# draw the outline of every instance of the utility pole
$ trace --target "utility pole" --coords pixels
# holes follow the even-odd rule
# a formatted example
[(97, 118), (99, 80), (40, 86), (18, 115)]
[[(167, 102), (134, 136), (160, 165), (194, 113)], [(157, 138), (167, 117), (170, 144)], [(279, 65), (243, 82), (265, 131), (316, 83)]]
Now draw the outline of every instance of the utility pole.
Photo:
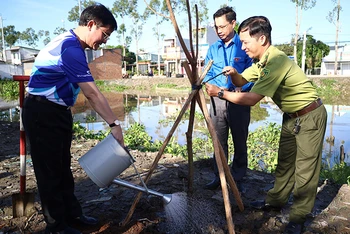
[(339, 26), (339, 22), (340, 8), (341, 10), (340, 4), (340, 0), (338, 0), (337, 6), (336, 23), (336, 32), (335, 49), (335, 56), (334, 71), (334, 75), (338, 75), (338, 42)]
[(6, 64), (6, 51), (5, 44), (4, 35), (3, 24), (3, 20), (1, 15), (0, 14), (0, 19), (2, 34), (2, 47), (3, 59)]
[(303, 43), (302, 54), (302, 67), (301, 67), (303, 72), (305, 73), (305, 63), (306, 57), (305, 53), (306, 47), (306, 31), (304, 31)]
[(158, 18), (158, 14), (156, 14), (157, 30), (157, 38), (158, 42), (157, 45), (158, 59), (157, 64), (158, 62), (158, 76), (160, 76), (160, 70), (161, 72), (160, 63), (160, 36), (159, 25)]

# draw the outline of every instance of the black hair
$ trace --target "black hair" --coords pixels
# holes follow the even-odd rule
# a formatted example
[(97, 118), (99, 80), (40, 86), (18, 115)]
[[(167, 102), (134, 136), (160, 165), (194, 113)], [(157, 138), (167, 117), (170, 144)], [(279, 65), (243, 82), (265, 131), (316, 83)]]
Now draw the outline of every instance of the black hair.
[(221, 8), (214, 13), (213, 18), (215, 22), (215, 18), (216, 18), (220, 17), (224, 15), (226, 16), (226, 20), (231, 23), (234, 20), (236, 20), (236, 13), (233, 9), (232, 7), (227, 6), (222, 8)]
[(254, 16), (248, 18), (242, 22), (239, 26), (238, 31), (238, 35), (240, 32), (244, 32), (248, 30), (249, 30), (249, 34), (252, 38), (253, 37), (257, 38), (263, 35), (266, 36), (266, 37), (270, 44), (272, 43), (271, 39), (271, 35), (272, 27), (269, 20), (264, 16)]
[(113, 29), (114, 31), (117, 30), (117, 24), (116, 20), (110, 10), (103, 5), (99, 3), (95, 3), (94, 5), (89, 6), (83, 10), (83, 11), (80, 16), (79, 22), (79, 26), (86, 26), (90, 20), (94, 20), (95, 21), (97, 26), (100, 27), (108, 27)]

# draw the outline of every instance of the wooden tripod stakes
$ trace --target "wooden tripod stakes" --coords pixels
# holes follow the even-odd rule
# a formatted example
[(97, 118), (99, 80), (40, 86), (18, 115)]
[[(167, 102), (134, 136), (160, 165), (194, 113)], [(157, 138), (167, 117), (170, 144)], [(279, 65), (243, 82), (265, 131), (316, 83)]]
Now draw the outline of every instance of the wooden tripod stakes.
[[(188, 15), (191, 55), (185, 45), (185, 44), (176, 21), (174, 13), (171, 6), (170, 0), (166, 0), (167, 5), (170, 15), (170, 19), (174, 27), (179, 40), (188, 61), (183, 62), (183, 67), (184, 67), (189, 80), (192, 86), (192, 90), (188, 98), (182, 108), (173, 126), (168, 134), (144, 180), (145, 183), (147, 183), (155, 169), (165, 149), (182, 118), (191, 102), (190, 115), (188, 129), (186, 133), (187, 146), (188, 156), (189, 172), (188, 189), (191, 194), (193, 191), (193, 161), (192, 140), (193, 126), (196, 103), (197, 102), (205, 118), (214, 146), (215, 158), (218, 168), (225, 208), (225, 212), (229, 233), (231, 234), (235, 233), (232, 217), (231, 208), (226, 180), (226, 178), (232, 191), (240, 211), (244, 211), (244, 206), (235, 182), (232, 176), (222, 147), (218, 140), (215, 130), (208, 112), (201, 83), (213, 64), (212, 60), (208, 63), (200, 77), (198, 77), (197, 69), (198, 49), (198, 10), (197, 5), (195, 5), (196, 13), (196, 50), (194, 51), (192, 40), (192, 29), (191, 16), (189, 4), (189, 0), (186, 0), (187, 11)], [(139, 192), (136, 196), (132, 205), (126, 217), (122, 222), (122, 225), (124, 226), (130, 221), (137, 204), (142, 196), (142, 192)], [(151, 7), (146, 3), (149, 8)]]

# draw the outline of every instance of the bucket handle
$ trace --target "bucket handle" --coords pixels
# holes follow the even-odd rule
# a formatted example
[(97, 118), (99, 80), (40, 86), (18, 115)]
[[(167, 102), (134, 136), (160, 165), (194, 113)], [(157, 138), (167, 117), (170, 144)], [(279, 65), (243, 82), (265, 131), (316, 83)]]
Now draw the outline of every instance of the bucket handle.
[(128, 147), (125, 146), (124, 148), (127, 153), (130, 157), (130, 161), (134, 168), (134, 169), (138, 176), (141, 182), (147, 193), (149, 193), (148, 189), (142, 178), (135, 165), (134, 162), (136, 162), (136, 161), (132, 156), (129, 151)]

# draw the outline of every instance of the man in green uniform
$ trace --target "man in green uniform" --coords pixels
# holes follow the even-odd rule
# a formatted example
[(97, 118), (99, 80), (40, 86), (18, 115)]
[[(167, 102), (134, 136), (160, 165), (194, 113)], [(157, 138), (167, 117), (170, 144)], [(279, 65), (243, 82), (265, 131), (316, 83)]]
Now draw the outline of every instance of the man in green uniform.
[(284, 113), (282, 123), (278, 155), (278, 163), (275, 174), (276, 178), (274, 186), (268, 193), (265, 201), (257, 201), (250, 204), (256, 208), (280, 208), (287, 203), (289, 196), (293, 191), (293, 203), (289, 216), (289, 221), (284, 233), (301, 233), (307, 216), (312, 210), (316, 196), (322, 157), (322, 148), (327, 120), (327, 113), (312, 84), (300, 68), (281, 51), (271, 45), (271, 32), (272, 28), (268, 19), (263, 16), (255, 16), (247, 19), (240, 24), (238, 31), (242, 44), (242, 48), (255, 62), (240, 75), (233, 67), (227, 67), (223, 69), (236, 86), (241, 86), (249, 82), (255, 82), (251, 91), (246, 93), (227, 92), (214, 85), (206, 84), (207, 93), (211, 96), (218, 96), (236, 104), (253, 106), (265, 96), (271, 97)]

